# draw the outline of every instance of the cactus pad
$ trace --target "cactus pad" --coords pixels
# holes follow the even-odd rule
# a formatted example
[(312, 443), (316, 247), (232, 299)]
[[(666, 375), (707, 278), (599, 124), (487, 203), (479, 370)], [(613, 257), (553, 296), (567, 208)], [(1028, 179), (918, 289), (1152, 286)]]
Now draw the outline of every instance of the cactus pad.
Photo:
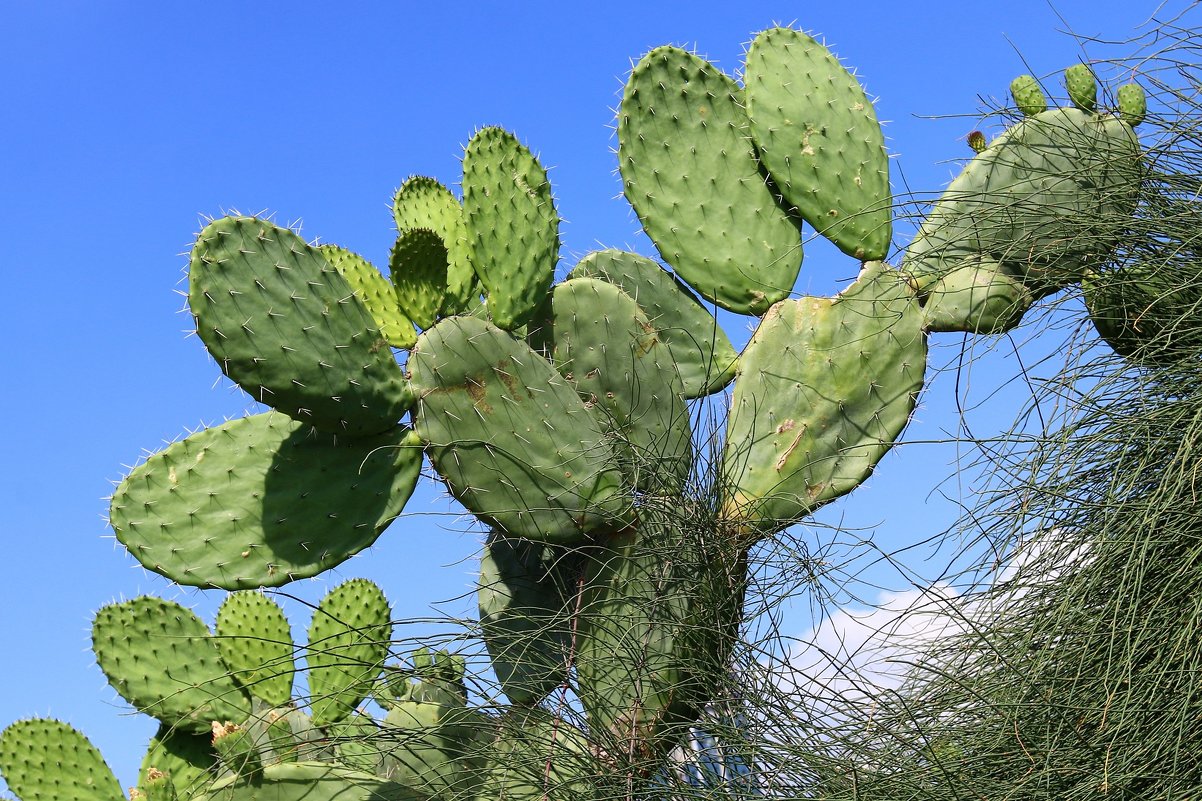
[(927, 353), (920, 310), (905, 276), (881, 263), (868, 263), (855, 283), (834, 298), (805, 297), (780, 303), (764, 317), (740, 359), (722, 464), (723, 485), (729, 493), (722, 504), (725, 517), (750, 533), (771, 534), (799, 521), (823, 504), (848, 493), (867, 478), (909, 420), (923, 381)]
[(639, 490), (663, 493), (680, 493), (692, 467), (692, 446), (689, 413), (682, 394), (681, 382), (673, 364), (670, 351), (659, 339), (658, 334), (636, 302), (616, 286), (593, 278), (576, 278), (556, 286), (553, 295), (553, 319), (554, 363), (585, 401), (617, 436), (616, 449), (629, 482)]
[(119, 783), (97, 750), (84, 735), (65, 723), (46, 719), (29, 719), (12, 724), (0, 734), (0, 772), (11, 791), (23, 801), (123, 801), (124, 797)]
[(411, 348), (417, 338), (413, 322), (404, 312), (389, 281), (381, 274), (377, 268), (361, 256), (334, 245), (326, 244), (317, 249), (354, 290), (356, 296), (374, 319), (382, 335), (391, 347), (402, 349)]
[(448, 253), (445, 243), (438, 233), (430, 229), (419, 228), (402, 232), (396, 241), (390, 255), (390, 272), (397, 299), (406, 314), (422, 329), (430, 328), (439, 316), (447, 292)]
[(253, 783), (231, 775), (219, 781), (208, 792), (195, 797), (194, 801), (423, 801), (425, 797), (409, 788), (376, 776), (339, 765), (323, 762), (298, 762), (266, 766)]
[(215, 627), (217, 644), (236, 681), (252, 695), (270, 706), (283, 706), (291, 700), (294, 666), (293, 656), (294, 646), (290, 626), (281, 607), (260, 592), (243, 591), (229, 594), (218, 610)]
[(103, 607), (94, 618), (92, 630), (93, 648), (97, 661), (109, 682), (119, 694), (137, 709), (181, 730), (198, 733), (208, 732), (213, 720), (245, 720), (251, 712), (251, 700), (230, 675), (230, 671), (207, 627), (196, 615), (178, 604), (153, 597), (145, 596)]
[(131, 472), (113, 495), (109, 516), (117, 537), (144, 566), (184, 585), (236, 589), (279, 585), (329, 569), (371, 544), (400, 511), (414, 488), (422, 459), (417, 447), (405, 447), (407, 430), (399, 428), (377, 437), (342, 440), (280, 415), (268, 413), (239, 419), (199, 433), (174, 444)]
[(923, 303), (923, 323), (925, 330), (932, 332), (962, 331), (978, 334), (1000, 334), (1016, 326), (1033, 303), (1033, 297), (1019, 278), (1007, 274), (1001, 266), (983, 257), (975, 263), (967, 262), (944, 275), (931, 287)]
[(623, 93), (618, 119), (619, 163), (626, 196), (666, 263), (702, 296), (733, 312), (758, 315), (791, 292), (803, 260), (798, 222), (780, 207), (777, 197), (765, 183), (750, 135), (743, 94), (734, 81), (708, 62), (675, 47), (659, 47), (647, 54), (634, 68)]
[(363, 579), (355, 579), (343, 583), (329, 592), (315, 610), (310, 627), (306, 655), (312, 719), (314, 725), (320, 727), (343, 720), (368, 696), (382, 670), (391, 639), (391, 607), (378, 585)]
[(419, 338), (408, 363), (419, 398), (415, 424), (434, 465), (456, 498), (485, 522), (512, 535), (561, 544), (576, 544), (591, 534), (625, 526), (630, 507), (613, 452), (598, 421), (575, 391), (547, 361), (524, 344), (487, 322), (467, 317), (445, 318)]
[(393, 209), (395, 221), (400, 235), (414, 229), (428, 229), (437, 233), (442, 239), (447, 252), (448, 264), (445, 283), (446, 287), (442, 311), (444, 315), (458, 314), (466, 310), (478, 296), (477, 280), (472, 263), (462, 206), (449, 189), (433, 178), (414, 176), (405, 181), (394, 196)]
[(189, 301), (199, 336), (224, 372), (260, 402), (324, 430), (356, 436), (382, 432), (394, 426), (408, 406), (402, 374), (375, 319), (348, 282), (316, 248), (309, 247), (295, 233), (256, 218), (228, 217), (213, 221), (202, 230), (191, 253)]
[(797, 208), (802, 217), (844, 252), (863, 261), (886, 258), (891, 238), (891, 197), (888, 162), (883, 135), (874, 108), (860, 84), (823, 45), (801, 31), (777, 27), (758, 34), (748, 51), (744, 76), (748, 115), (761, 160), (786, 201)]
[(481, 558), (478, 597), (481, 631), (492, 665), (504, 693), (513, 704), (535, 705), (566, 681), (571, 661), (573, 603), (582, 566), (579, 555), (565, 549), (517, 538), (504, 537), (494, 533), (488, 538)]
[(568, 275), (569, 280), (580, 277), (598, 278), (618, 286), (638, 304), (656, 330), (659, 340), (668, 348), (682, 383), (682, 392), (686, 398), (704, 397), (720, 390), (733, 379), (737, 355), (727, 337), (713, 316), (684, 284), (651, 260), (636, 254), (617, 250), (605, 250), (586, 255)]
[(218, 761), (212, 745), (212, 738), (209, 732), (201, 734), (179, 730), (168, 724), (162, 724), (150, 742), (139, 771), (139, 786), (145, 794), (148, 774), (152, 769), (166, 774), (180, 797), (188, 799), (201, 790), (214, 777), (213, 769)]
[(488, 294), (488, 309), (495, 326), (511, 331), (528, 320), (550, 289), (559, 253), (559, 221), (546, 172), (533, 155), (511, 134), (499, 128), (491, 127), (480, 130), (468, 144), (463, 161), (464, 213), (475, 271)]

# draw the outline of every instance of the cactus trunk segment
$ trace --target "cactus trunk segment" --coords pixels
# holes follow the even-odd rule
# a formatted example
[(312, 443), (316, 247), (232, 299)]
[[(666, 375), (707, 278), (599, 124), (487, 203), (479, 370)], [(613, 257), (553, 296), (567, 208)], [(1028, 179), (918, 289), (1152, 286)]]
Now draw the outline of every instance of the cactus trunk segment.
[(401, 784), (388, 781), (364, 772), (324, 762), (301, 762), (266, 766), (260, 775), (251, 780), (230, 776), (216, 783), (208, 792), (196, 797), (195, 801), (427, 801), (427, 797)]
[(1078, 279), (1087, 267), (1108, 257), (1121, 233), (1120, 222), (1128, 218), (1134, 206), (1140, 173), (1140, 149), (1133, 129), (1117, 118), (1074, 109), (1052, 109), (1024, 119), (1001, 135), (971, 161), (949, 187), (925, 221), (905, 254), (902, 268), (914, 276), (921, 294), (947, 272), (983, 256), (1020, 278), (1036, 296), (1046, 294)]
[(349, 580), (330, 591), (315, 610), (309, 631), (306, 656), (312, 723), (319, 727), (345, 719), (371, 692), (382, 670), (391, 639), (391, 611), (388, 601), (378, 586), (368, 580)]
[(780, 303), (766, 315), (740, 359), (722, 464), (725, 518), (749, 534), (769, 535), (801, 520), (825, 503), (848, 493), (867, 478), (907, 423), (923, 381), (927, 352), (920, 311), (905, 276), (881, 263), (868, 263), (855, 283), (833, 299), (810, 297)]
[(191, 254), (189, 302), (200, 337), (223, 371), (258, 401), (326, 431), (354, 436), (379, 433), (394, 427), (407, 407), (402, 374), (376, 321), (350, 285), (318, 250), (307, 245), (295, 233), (255, 218), (229, 217), (214, 221), (201, 232)]
[(640, 529), (611, 538), (605, 545), (589, 549), (579, 616), (577, 665), (578, 691), (593, 730), (611, 757), (636, 763), (661, 754), (681, 733), (681, 727), (693, 722), (727, 676), (727, 660), (740, 623), (746, 568), (744, 552), (710, 520), (697, 521), (687, 507), (670, 503), (661, 508), (643, 509)]
[(322, 245), (317, 249), (354, 290), (356, 298), (362, 303), (378, 326), (381, 334), (392, 348), (410, 349), (416, 340), (413, 320), (405, 313), (390, 283), (377, 268), (361, 256), (334, 245)]
[(597, 419), (554, 368), (526, 345), (488, 323), (471, 317), (446, 318), (421, 336), (409, 359), (413, 385), (419, 396), (415, 425), (438, 472), (446, 481), (453, 495), (485, 522), (512, 535), (549, 543), (576, 544), (593, 534), (619, 529), (629, 522), (630, 506), (611, 447)]
[(705, 309), (685, 284), (661, 268), (653, 261), (637, 254), (614, 250), (605, 250), (586, 255), (567, 276), (569, 280), (581, 277), (597, 278), (618, 286), (637, 303), (657, 332), (659, 340), (667, 346), (682, 383), (684, 398), (699, 398), (718, 392), (734, 378), (737, 353), (711, 313)]
[(742, 92), (734, 81), (709, 63), (678, 48), (660, 47), (647, 54), (633, 70), (623, 94), (618, 120), (619, 164), (626, 196), (666, 262), (702, 296), (734, 312), (759, 315), (791, 292), (803, 260), (798, 221), (786, 212), (764, 180), (751, 138)]
[(579, 555), (569, 550), (493, 533), (489, 536), (481, 559), (478, 595), (481, 631), (494, 670), (503, 691), (513, 704), (534, 706), (566, 681), (572, 658), (572, 603), (577, 591), (577, 581), (583, 568)]
[(414, 176), (404, 182), (395, 195), (393, 205), (394, 217), (400, 236), (413, 229), (428, 229), (437, 233), (442, 240), (447, 252), (448, 264), (441, 313), (448, 316), (465, 312), (479, 296), (479, 292), (461, 204), (449, 190), (434, 178)]
[(12, 724), (0, 734), (0, 772), (8, 786), (22, 801), (123, 801), (124, 797), (118, 781), (97, 750), (85, 736), (65, 723), (44, 719), (29, 719)]
[(279, 585), (329, 569), (371, 544), (403, 508), (416, 483), (421, 463), (421, 449), (407, 446), (408, 429), (398, 428), (378, 436), (348, 440), (320, 432), (281, 415), (266, 413), (236, 420), (177, 442), (130, 473), (113, 494), (109, 517), (118, 538), (144, 566), (183, 585), (237, 589)]
[(135, 708), (181, 730), (196, 733), (209, 732), (212, 720), (244, 721), (251, 713), (251, 700), (234, 680), (207, 627), (195, 614), (177, 604), (152, 597), (140, 597), (129, 601), (105, 606), (96, 614), (92, 629), (93, 649), (99, 665), (113, 688)]
[(252, 695), (270, 706), (283, 706), (291, 700), (294, 666), (293, 653), (295, 649), (289, 624), (281, 608), (260, 592), (240, 591), (229, 595), (218, 610), (215, 626), (217, 644), (236, 681)]
[(475, 271), (488, 294), (488, 309), (494, 324), (505, 330), (513, 330), (529, 319), (550, 290), (559, 250), (558, 218), (546, 172), (533, 155), (511, 134), (499, 128), (484, 128), (473, 137), (466, 150), (463, 163), (464, 213)]
[(167, 775), (180, 798), (189, 799), (203, 789), (214, 776), (214, 769), (217, 764), (217, 757), (213, 749), (211, 733), (198, 734), (177, 729), (169, 724), (162, 724), (150, 742), (139, 771), (139, 788), (148, 796), (146, 784), (152, 770)]
[(801, 31), (777, 27), (758, 34), (747, 53), (744, 76), (748, 115), (761, 160), (786, 201), (797, 208), (803, 218), (844, 252), (862, 261), (885, 259), (890, 245), (892, 207), (888, 163), (883, 134), (872, 104), (859, 83), (823, 45)]
[(575, 278), (558, 285), (553, 292), (552, 333), (554, 363), (590, 407), (617, 435), (617, 456), (629, 483), (637, 490), (673, 494), (681, 492), (692, 467), (692, 435), (689, 416), (671, 354), (637, 303), (615, 285), (590, 278)]

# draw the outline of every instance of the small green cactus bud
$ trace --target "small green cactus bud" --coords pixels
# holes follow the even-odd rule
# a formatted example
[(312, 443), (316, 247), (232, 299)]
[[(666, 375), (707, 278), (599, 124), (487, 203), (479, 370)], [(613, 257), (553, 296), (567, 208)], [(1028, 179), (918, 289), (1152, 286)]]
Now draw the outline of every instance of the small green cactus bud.
[(1077, 108), (1086, 111), (1092, 111), (1096, 108), (1097, 90), (1097, 82), (1090, 67), (1084, 64), (1079, 64), (1069, 67), (1065, 72), (1065, 83), (1070, 99)]
[(987, 141), (985, 135), (980, 131), (973, 131), (968, 135), (967, 140), (969, 147), (976, 153), (980, 153), (986, 149), (987, 145)]
[(1117, 92), (1117, 98), (1120, 118), (1125, 122), (1133, 127), (1137, 126), (1145, 119), (1147, 111), (1147, 102), (1145, 93), (1140, 85), (1132, 83), (1120, 87)]
[(1010, 90), (1017, 106), (1024, 116), (1033, 116), (1046, 110), (1048, 106), (1047, 101), (1036, 79), (1028, 73), (1014, 79), (1010, 85)]
[(144, 793), (136, 787), (130, 787), (128, 793), (130, 801), (143, 801), (146, 797)]
[(152, 767), (146, 773), (141, 792), (145, 794), (146, 801), (176, 801), (177, 795), (175, 787), (169, 774)]
[(233, 773), (244, 778), (258, 774), (263, 769), (259, 753), (247, 729), (228, 721), (224, 722), (212, 721), (213, 747), (224, 764)]

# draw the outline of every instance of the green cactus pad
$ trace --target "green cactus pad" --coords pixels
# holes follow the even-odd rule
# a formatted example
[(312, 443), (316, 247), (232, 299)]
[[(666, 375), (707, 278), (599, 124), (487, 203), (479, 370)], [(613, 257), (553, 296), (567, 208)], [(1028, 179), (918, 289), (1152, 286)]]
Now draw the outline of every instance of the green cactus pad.
[(765, 183), (751, 138), (742, 92), (733, 80), (704, 60), (674, 47), (660, 47), (645, 55), (632, 72), (624, 90), (618, 118), (619, 164), (626, 196), (666, 263), (702, 296), (733, 312), (758, 315), (791, 292), (803, 260), (798, 221), (783, 210), (776, 195)]
[(872, 104), (859, 83), (827, 48), (803, 32), (779, 27), (760, 32), (748, 50), (744, 78), (750, 127), (763, 163), (786, 201), (797, 208), (802, 217), (843, 251), (862, 261), (886, 258), (891, 239), (891, 197), (888, 162), (883, 135)]
[(215, 626), (217, 644), (235, 679), (252, 695), (270, 706), (283, 706), (291, 700), (294, 666), (293, 653), (295, 648), (291, 635), (291, 629), (282, 609), (273, 600), (254, 590), (229, 594), (218, 610)]
[(510, 534), (544, 542), (576, 544), (593, 534), (619, 529), (629, 521), (631, 507), (612, 448), (598, 420), (559, 373), (527, 345), (486, 322), (468, 317), (444, 319), (420, 337), (408, 363), (419, 398), (415, 426), (433, 463), (455, 497), (484, 522)]
[(404, 311), (422, 330), (431, 327), (437, 319), (443, 306), (447, 288), (448, 264), (448, 252), (444, 241), (438, 233), (431, 229), (417, 228), (402, 232), (396, 241), (390, 255), (390, 272), (397, 300)]
[(408, 407), (402, 374), (377, 323), (349, 283), (316, 248), (310, 247), (294, 233), (257, 218), (227, 217), (212, 222), (202, 230), (191, 253), (189, 301), (199, 336), (224, 372), (256, 400), (324, 430), (354, 436), (378, 433), (393, 427)]
[(575, 278), (554, 287), (552, 320), (554, 363), (590, 407), (618, 434), (616, 448), (628, 481), (639, 490), (660, 493), (680, 493), (692, 467), (692, 444), (689, 414), (670, 350), (659, 340), (658, 333), (635, 301), (615, 285), (591, 278)]
[(194, 801), (427, 801), (427, 797), (406, 786), (376, 776), (339, 765), (323, 762), (300, 762), (266, 766), (256, 781), (246, 781), (234, 776), (223, 778), (207, 792), (195, 797)]
[(588, 549), (578, 626), (576, 664), (579, 695), (598, 739), (618, 753), (640, 752), (649, 745), (658, 751), (676, 740), (681, 726), (694, 722), (727, 671), (726, 661), (740, 625), (746, 564), (735, 540), (713, 536), (713, 520), (699, 521), (685, 509), (668, 507), (644, 510), (638, 531), (624, 532), (601, 547)]
[(99, 665), (112, 687), (135, 708), (181, 730), (194, 733), (208, 732), (212, 721), (244, 721), (251, 713), (251, 700), (235, 681), (206, 625), (193, 613), (178, 604), (153, 597), (145, 596), (103, 607), (95, 616), (92, 629), (93, 650)]
[(399, 234), (415, 229), (431, 229), (442, 238), (448, 254), (448, 265), (442, 314), (448, 316), (465, 312), (480, 297), (461, 204), (448, 189), (434, 178), (414, 176), (405, 181), (394, 196), (393, 211)]
[(475, 271), (488, 294), (488, 309), (494, 324), (505, 330), (515, 329), (527, 321), (549, 291), (557, 262), (560, 243), (558, 230), (559, 222), (546, 172), (533, 155), (511, 134), (499, 128), (490, 127), (480, 130), (470, 141), (463, 160), (464, 213)]
[(568, 275), (568, 279), (583, 277), (597, 278), (616, 285), (637, 302), (656, 330), (660, 341), (667, 346), (682, 382), (682, 391), (686, 398), (704, 397), (720, 390), (734, 378), (737, 354), (715, 318), (683, 283), (651, 260), (637, 254), (616, 250), (605, 250), (586, 255)]
[(1082, 64), (1077, 64), (1066, 69), (1064, 78), (1067, 91), (1070, 99), (1077, 108), (1084, 111), (1093, 111), (1096, 107), (1098, 85), (1092, 69), (1088, 65)]
[(1100, 336), (1120, 355), (1161, 363), (1183, 358), (1195, 358), (1202, 348), (1196, 322), (1202, 315), (1202, 275), (1190, 256), (1182, 255), (1180, 264), (1134, 265), (1123, 270), (1092, 271), (1081, 281), (1085, 302), (1091, 318)]
[(1017, 107), (1024, 116), (1033, 116), (1047, 110), (1048, 104), (1045, 96), (1036, 78), (1028, 73), (1014, 79), (1010, 85), (1011, 94)]
[(309, 631), (306, 655), (310, 705), (313, 725), (320, 727), (345, 719), (371, 692), (382, 669), (391, 639), (391, 608), (379, 586), (365, 579), (354, 579), (343, 583), (329, 592), (315, 610)]
[(924, 300), (923, 309), (923, 326), (928, 332), (966, 332), (978, 334), (1001, 334), (1016, 326), (1033, 303), (1033, 297), (1019, 279), (1006, 273), (1001, 266), (983, 257), (976, 263), (967, 263), (950, 271), (932, 285)]
[(415, 485), (422, 461), (419, 447), (406, 447), (408, 430), (399, 428), (381, 436), (343, 440), (280, 415), (266, 413), (232, 421), (177, 442), (132, 471), (113, 494), (109, 517), (117, 537), (144, 566), (183, 585), (237, 589), (279, 585), (329, 569), (371, 544), (401, 511)]
[(200, 734), (177, 729), (168, 724), (162, 724), (150, 742), (139, 771), (138, 785), (144, 792), (147, 775), (152, 768), (168, 775), (180, 797), (187, 800), (204, 788), (214, 777), (214, 768), (218, 763), (212, 744), (211, 732)]
[(327, 244), (317, 247), (321, 254), (331, 264), (353, 289), (356, 296), (374, 319), (382, 335), (391, 347), (408, 350), (417, 340), (413, 322), (404, 312), (390, 283), (377, 268), (361, 256), (334, 245)]
[(600, 772), (600, 766), (590, 753), (589, 743), (584, 733), (569, 722), (538, 708), (512, 710), (500, 720), (498, 734), (487, 748), (486, 765), (482, 773), (482, 783), (474, 798), (502, 801), (588, 801), (602, 797), (597, 790), (596, 779)]
[(29, 719), (12, 724), (0, 734), (0, 772), (9, 789), (22, 801), (125, 801), (120, 784), (98, 751), (84, 735), (65, 723), (46, 719)]
[(582, 567), (578, 554), (565, 549), (493, 533), (488, 538), (481, 558), (478, 594), (479, 618), (483, 639), (502, 690), (513, 704), (535, 705), (566, 681), (571, 661), (573, 601)]
[(982, 256), (1003, 266), (1009, 274), (1019, 276), (1037, 297), (1076, 281), (1087, 266), (1106, 259), (1123, 232), (1136, 198), (1140, 179), (1140, 148), (1132, 127), (1112, 116), (1102, 116), (1075, 109), (1052, 109), (1021, 121), (994, 140), (987, 149), (970, 161), (932, 209), (906, 253), (902, 264), (923, 293), (944, 274), (966, 262), (974, 263)]
[(722, 465), (724, 517), (749, 534), (769, 535), (799, 521), (825, 503), (846, 494), (865, 480), (907, 423), (923, 381), (927, 352), (919, 306), (905, 277), (881, 262), (868, 263), (855, 282), (835, 298), (806, 297), (777, 304), (761, 323), (741, 357), (731, 410)]
[(1143, 122), (1147, 114), (1147, 99), (1143, 88), (1137, 84), (1132, 83), (1120, 87), (1117, 91), (1117, 100), (1120, 117), (1124, 122), (1133, 127), (1137, 126)]

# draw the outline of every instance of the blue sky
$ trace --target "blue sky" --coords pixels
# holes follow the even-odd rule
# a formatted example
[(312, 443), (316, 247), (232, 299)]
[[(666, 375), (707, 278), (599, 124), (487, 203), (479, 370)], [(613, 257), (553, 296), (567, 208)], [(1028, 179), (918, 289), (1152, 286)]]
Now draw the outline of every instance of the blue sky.
[[(128, 464), (194, 428), (244, 413), (249, 401), (220, 374), (194, 336), (180, 294), (184, 256), (201, 215), (268, 211), (283, 223), (302, 221), (305, 236), (343, 244), (382, 265), (394, 236), (388, 205), (394, 187), (414, 173), (457, 182), (461, 149), (476, 128), (495, 123), (516, 132), (548, 165), (563, 218), (564, 266), (597, 246), (628, 246), (652, 256), (614, 174), (612, 111), (632, 58), (661, 43), (692, 47), (733, 74), (753, 31), (784, 21), (821, 35), (875, 96), (893, 160), (894, 190), (938, 191), (969, 153), (963, 137), (978, 126), (979, 96), (1004, 97), (1010, 79), (1024, 71), (1045, 77), (1082, 57), (1066, 30), (1109, 39), (1127, 39), (1155, 8), (1153, 3), (1042, 2), (798, 3), (506, 3), (234, 3), (67, 2), (8, 3), (0, 15), (7, 36), (0, 57), (0, 229), (4, 308), (0, 333), (8, 390), (0, 396), (6, 574), (0, 585), (0, 727), (22, 717), (53, 714), (90, 735), (128, 787), (154, 723), (128, 709), (106, 684), (89, 651), (90, 616), (105, 602), (150, 592), (194, 606), (209, 621), (221, 594), (182, 590), (143, 570), (108, 536), (105, 498)], [(968, 488), (954, 478), (957, 448), (922, 444), (956, 430), (955, 374), (935, 379), (900, 452), (885, 460), (873, 481), (830, 510), (828, 519), (869, 528), (886, 550), (917, 541), (949, 524)], [(434, 602), (459, 598), (471, 589), (476, 534), (466, 533), (437, 487), (426, 487), (374, 549), (338, 569), (337, 576), (290, 586), (298, 596), (315, 601), (339, 578), (370, 576), (387, 590), (399, 617), (429, 616)], [(855, 273), (855, 264), (826, 247), (810, 247), (797, 291), (829, 295)], [(958, 385), (996, 383), (1016, 370), (1012, 347), (1015, 340), (1000, 340)], [(977, 416), (982, 431), (1003, 430), (1017, 407), (1004, 396)], [(947, 335), (934, 344), (944, 361), (960, 343)], [(790, 623), (798, 633), (810, 626), (801, 603)], [(472, 604), (453, 599), (443, 611), (464, 614)]]

